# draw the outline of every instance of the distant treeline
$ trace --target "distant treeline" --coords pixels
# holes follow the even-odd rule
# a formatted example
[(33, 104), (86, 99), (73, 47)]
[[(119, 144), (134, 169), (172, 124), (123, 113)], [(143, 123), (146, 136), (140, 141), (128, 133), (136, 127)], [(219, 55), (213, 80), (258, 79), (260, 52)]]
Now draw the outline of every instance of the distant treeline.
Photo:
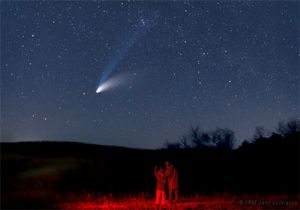
[[(191, 126), (190, 130), (185, 134), (181, 136), (177, 142), (166, 142), (164, 146), (168, 149), (172, 149), (201, 148), (213, 148), (218, 149), (229, 150), (233, 149), (233, 148), (236, 143), (235, 133), (231, 130), (226, 128), (217, 128), (212, 131), (205, 131), (201, 130), (199, 126)], [(292, 119), (286, 122), (282, 121), (279, 122), (277, 127), (275, 131), (271, 132), (267, 132), (262, 126), (258, 126), (255, 128), (255, 132), (252, 139), (248, 140), (245, 140), (241, 146), (243, 146), (254, 143), (259, 140), (265, 139), (271, 139), (276, 136), (280, 136), (284, 138), (289, 138), (290, 135), (293, 135), (300, 131), (300, 119)]]
[(56, 191), (62, 193), (76, 193), (127, 194), (142, 192), (154, 194), (155, 186), (155, 179), (153, 173), (154, 166), (161, 164), (166, 160), (170, 160), (178, 168), (180, 185), (180, 193), (187, 195), (196, 193), (203, 194), (229, 192), (242, 194), (246, 193), (263, 194), (278, 193), (299, 194), (299, 165), (300, 131), (299, 120), (295, 120), (285, 123), (279, 123), (278, 129), (270, 135), (266, 136), (260, 127), (251, 142), (244, 142), (239, 148), (232, 150), (233, 131), (219, 129), (208, 133), (202, 132), (196, 127), (192, 128), (189, 134), (182, 138), (179, 146), (156, 150), (145, 150), (66, 142), (34, 142), (12, 143), (1, 143), (1, 192), (4, 197), (22, 192), (43, 190), (49, 192)]

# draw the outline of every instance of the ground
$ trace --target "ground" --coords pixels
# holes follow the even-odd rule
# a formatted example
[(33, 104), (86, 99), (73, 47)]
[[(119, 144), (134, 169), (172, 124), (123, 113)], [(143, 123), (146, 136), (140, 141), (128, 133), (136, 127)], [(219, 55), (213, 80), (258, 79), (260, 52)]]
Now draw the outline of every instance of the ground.
[(299, 209), (300, 205), (299, 200), (300, 196), (274, 195), (261, 196), (257, 195), (244, 195), (240, 196), (228, 194), (219, 195), (203, 196), (197, 195), (189, 197), (182, 197), (177, 204), (168, 204), (164, 206), (156, 206), (153, 199), (145, 199), (141, 197), (124, 197), (120, 199), (113, 199), (108, 197), (104, 197), (99, 198), (91, 196), (88, 198), (89, 195), (85, 196), (81, 202), (80, 200), (62, 203), (60, 207), (64, 209), (104, 209), (102, 210), (111, 209), (109, 210), (116, 209), (124, 210), (135, 209), (170, 209), (182, 210), (197, 209), (201, 210), (232, 209), (241, 210), (246, 209), (250, 210), (253, 209), (257, 210), (268, 209)]

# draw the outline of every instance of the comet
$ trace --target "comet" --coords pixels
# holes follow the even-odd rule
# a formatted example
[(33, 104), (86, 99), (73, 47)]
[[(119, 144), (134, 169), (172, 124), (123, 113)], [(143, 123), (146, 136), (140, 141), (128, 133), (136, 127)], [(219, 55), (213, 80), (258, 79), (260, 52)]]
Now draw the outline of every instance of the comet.
[(104, 82), (96, 88), (96, 93), (99, 94), (110, 89), (126, 84), (130, 79), (129, 73), (124, 73), (113, 77)]
[(123, 79), (118, 78), (108, 79), (118, 66), (126, 56), (133, 45), (142, 37), (153, 27), (155, 26), (156, 22), (156, 20), (159, 16), (157, 12), (153, 12), (155, 13), (149, 14), (149, 15), (142, 18), (142, 17), (138, 20), (134, 27), (134, 30), (129, 33), (127, 38), (120, 47), (117, 48), (117, 49), (107, 64), (103, 71), (99, 82), (96, 88), (96, 92), (97, 94), (112, 88), (113, 87), (117, 86), (121, 83), (123, 83)]
[(109, 85), (106, 83), (104, 83), (104, 84), (98, 87), (96, 91), (96, 93), (99, 93), (103, 91), (108, 88)]

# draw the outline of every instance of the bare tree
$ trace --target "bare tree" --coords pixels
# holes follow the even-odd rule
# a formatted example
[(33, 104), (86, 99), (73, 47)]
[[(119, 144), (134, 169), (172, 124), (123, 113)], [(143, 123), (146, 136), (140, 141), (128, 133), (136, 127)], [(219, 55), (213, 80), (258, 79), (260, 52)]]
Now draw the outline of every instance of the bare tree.
[(181, 148), (190, 148), (190, 146), (188, 140), (188, 136), (186, 135), (184, 135), (179, 138), (181, 146), (183, 147)]
[(217, 128), (212, 134), (212, 141), (216, 147), (224, 149), (232, 149), (234, 144), (235, 139), (234, 132), (232, 130), (226, 129)]
[(210, 143), (211, 138), (209, 134), (210, 133), (202, 132), (201, 133), (199, 126), (195, 126), (197, 127), (191, 127), (190, 132), (190, 139), (192, 143), (193, 143), (196, 148), (208, 147)]
[(287, 122), (286, 126), (287, 128), (287, 132), (289, 133), (293, 133), (300, 132), (300, 119), (295, 119), (293, 120), (289, 120), (291, 121)]
[(277, 131), (280, 135), (284, 136), (295, 133), (300, 132), (300, 119), (292, 119), (287, 122), (281, 121), (278, 123)]
[(263, 126), (256, 126), (255, 128), (255, 132), (253, 138), (254, 140), (264, 138), (265, 136), (265, 130)]

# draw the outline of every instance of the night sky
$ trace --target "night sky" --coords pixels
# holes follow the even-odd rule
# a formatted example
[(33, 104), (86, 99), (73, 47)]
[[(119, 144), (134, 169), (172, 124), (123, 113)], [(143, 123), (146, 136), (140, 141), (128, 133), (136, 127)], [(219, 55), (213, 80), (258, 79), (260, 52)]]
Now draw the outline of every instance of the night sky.
[[(287, 120), (291, 118), (299, 118), (299, 1), (267, 1), (245, 2), (216, 1), (146, 2), (48, 1), (1, 1), (1, 141), (27, 141), (44, 140), (73, 141), (141, 148), (161, 148), (167, 141), (174, 142), (192, 126), (198, 125), (204, 130), (211, 130), (217, 128), (228, 128), (234, 130), (239, 145), (243, 140), (252, 138), (256, 126), (263, 126), (268, 130), (274, 130), (279, 120)], [(96, 92), (100, 85), (102, 91)]]

